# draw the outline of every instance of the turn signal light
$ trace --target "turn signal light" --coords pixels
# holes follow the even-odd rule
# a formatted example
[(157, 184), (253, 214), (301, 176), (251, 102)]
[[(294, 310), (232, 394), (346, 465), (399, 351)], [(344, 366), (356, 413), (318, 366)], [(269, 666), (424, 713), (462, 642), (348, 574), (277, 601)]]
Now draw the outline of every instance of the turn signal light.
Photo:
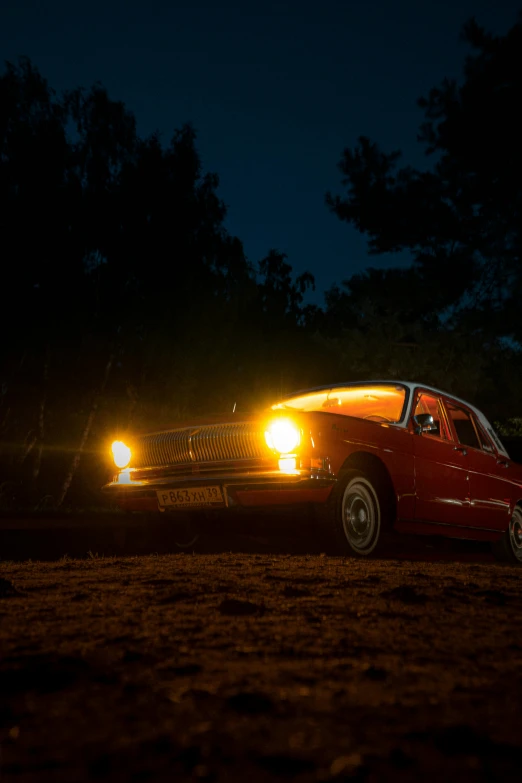
[(281, 472), (291, 474), (296, 472), (297, 462), (296, 457), (283, 457), (279, 459), (279, 469)]

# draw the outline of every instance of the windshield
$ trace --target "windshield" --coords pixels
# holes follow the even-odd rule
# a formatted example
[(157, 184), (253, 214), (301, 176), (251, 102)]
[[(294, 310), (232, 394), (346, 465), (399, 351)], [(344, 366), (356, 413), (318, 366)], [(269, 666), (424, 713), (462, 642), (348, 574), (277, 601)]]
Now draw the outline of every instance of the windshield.
[(312, 391), (290, 397), (272, 406), (272, 410), (292, 410), (306, 412), (324, 412), (377, 421), (397, 422), (401, 420), (406, 398), (406, 388), (400, 385), (390, 384), (367, 384), (361, 385), (341, 386)]

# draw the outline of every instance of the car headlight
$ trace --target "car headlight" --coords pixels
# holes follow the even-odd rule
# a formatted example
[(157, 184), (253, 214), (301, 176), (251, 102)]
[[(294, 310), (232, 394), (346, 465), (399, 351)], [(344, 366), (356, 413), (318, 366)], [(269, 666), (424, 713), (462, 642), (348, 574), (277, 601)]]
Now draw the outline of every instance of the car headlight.
[(269, 424), (265, 433), (265, 439), (268, 446), (282, 454), (287, 454), (293, 451), (300, 443), (300, 431), (293, 422), (288, 419), (276, 419)]
[(113, 458), (115, 463), (118, 468), (122, 469), (128, 466), (131, 460), (132, 453), (130, 447), (121, 441), (114, 441), (111, 447)]

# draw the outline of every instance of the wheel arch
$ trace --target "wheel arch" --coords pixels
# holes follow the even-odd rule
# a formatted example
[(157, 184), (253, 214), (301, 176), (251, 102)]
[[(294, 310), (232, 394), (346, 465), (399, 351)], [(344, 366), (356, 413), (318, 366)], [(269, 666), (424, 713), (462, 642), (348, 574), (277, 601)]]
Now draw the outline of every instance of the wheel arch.
[(522, 566), (522, 548), (516, 544), (513, 544), (511, 526), (514, 519), (514, 515), (517, 510), (522, 514), (522, 503), (519, 499), (514, 505), (512, 509), (508, 527), (501, 535), (499, 539), (492, 544), (493, 552), (497, 559), (508, 563), (512, 565)]
[(511, 507), (510, 507), (508, 520), (507, 521), (508, 527), (505, 529), (508, 529), (511, 519), (516, 509), (519, 508), (522, 512), (522, 498), (514, 500)]
[(382, 460), (377, 455), (364, 451), (355, 451), (345, 461), (341, 467), (340, 474), (350, 470), (357, 470), (363, 473), (375, 482), (376, 488), (389, 503), (391, 503), (389, 524), (394, 525), (397, 515), (397, 501), (396, 494), (392, 479), (386, 466)]

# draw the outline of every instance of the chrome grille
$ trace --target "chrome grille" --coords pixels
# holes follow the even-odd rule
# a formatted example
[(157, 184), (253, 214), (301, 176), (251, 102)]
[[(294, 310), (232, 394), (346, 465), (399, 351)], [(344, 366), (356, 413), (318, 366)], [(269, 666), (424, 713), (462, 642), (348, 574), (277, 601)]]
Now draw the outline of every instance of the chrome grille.
[(200, 427), (190, 427), (142, 436), (137, 442), (132, 467), (139, 468), (181, 464), (186, 463), (205, 463), (219, 461), (259, 458), (268, 455), (263, 433), (254, 423), (246, 422), (207, 425)]

